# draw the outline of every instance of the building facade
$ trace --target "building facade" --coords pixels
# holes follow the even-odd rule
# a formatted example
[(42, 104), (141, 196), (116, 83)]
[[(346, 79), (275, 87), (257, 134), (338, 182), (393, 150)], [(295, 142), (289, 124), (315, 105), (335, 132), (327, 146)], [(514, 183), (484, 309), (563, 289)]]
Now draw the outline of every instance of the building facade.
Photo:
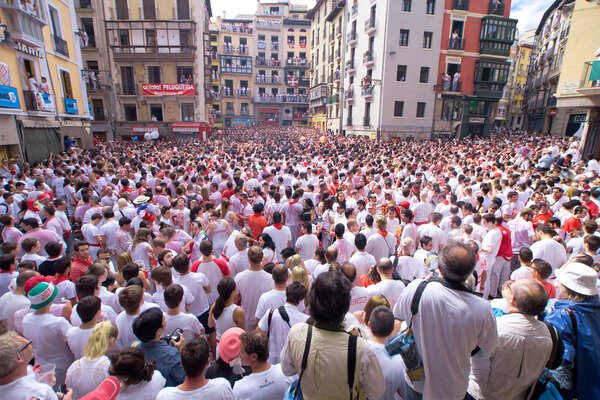
[(209, 23), (211, 14), (210, 1), (192, 2), (188, 0), (160, 0), (160, 7), (156, 0), (108, 0), (104, 2), (105, 30), (115, 102), (115, 137), (123, 139), (142, 137), (148, 132), (158, 131), (161, 137), (178, 140), (201, 139), (208, 135), (212, 110), (212, 98), (211, 94), (212, 72), (210, 49)]
[(561, 54), (562, 64), (556, 95), (557, 103), (557, 113), (554, 118), (552, 133), (557, 134), (580, 137), (582, 141), (582, 155), (592, 155), (596, 158), (600, 157), (600, 46), (600, 41), (589, 39), (600, 37), (600, 3), (577, 0), (568, 6), (571, 11), (570, 18), (569, 38), (564, 49), (564, 58)]
[(440, 45), (443, 36), (442, 23), (444, 16), (444, 3), (440, 0), (420, 2), (408, 0), (390, 1), (355, 2), (347, 4), (347, 41), (343, 81), (344, 93), (344, 130), (347, 134), (366, 135), (386, 140), (407, 138), (426, 139), (430, 137), (434, 112), (434, 89), (438, 72)]
[(497, 105), (504, 93), (504, 87), (508, 81), (510, 63), (507, 61), (515, 38), (517, 21), (509, 18), (510, 8), (510, 1), (492, 0), (487, 1), (461, 0), (444, 0), (445, 13), (443, 23), (441, 49), (436, 89), (436, 101), (433, 136), (445, 137), (487, 136), (494, 125)]
[(523, 128), (524, 116), (524, 96), (527, 80), (527, 73), (533, 48), (535, 30), (531, 30), (524, 33), (513, 46), (514, 50), (514, 54), (512, 55), (511, 70), (509, 81), (511, 85), (507, 115), (507, 123), (509, 128), (515, 130), (519, 130)]
[(75, 34), (77, 28), (74, 3), (55, 0), (42, 0), (25, 2), (14, 0), (0, 0), (0, 123), (3, 128), (0, 138), (0, 158), (12, 158), (32, 162), (44, 159), (52, 152), (57, 153), (63, 150), (63, 139), (65, 135), (73, 136), (80, 146), (88, 147), (92, 144), (86, 88), (81, 79), (82, 58)]

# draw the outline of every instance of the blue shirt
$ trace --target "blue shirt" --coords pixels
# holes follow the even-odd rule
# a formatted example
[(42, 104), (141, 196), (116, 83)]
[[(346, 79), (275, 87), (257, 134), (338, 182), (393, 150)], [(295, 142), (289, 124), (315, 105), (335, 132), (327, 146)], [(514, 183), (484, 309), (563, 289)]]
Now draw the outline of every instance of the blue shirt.
[(154, 341), (152, 342), (141, 342), (139, 347), (144, 353), (147, 362), (150, 361), (156, 361), (156, 369), (162, 373), (166, 380), (165, 386), (177, 386), (183, 383), (185, 377), (185, 373), (181, 364), (181, 359), (179, 351), (174, 347), (172, 347), (162, 341)]

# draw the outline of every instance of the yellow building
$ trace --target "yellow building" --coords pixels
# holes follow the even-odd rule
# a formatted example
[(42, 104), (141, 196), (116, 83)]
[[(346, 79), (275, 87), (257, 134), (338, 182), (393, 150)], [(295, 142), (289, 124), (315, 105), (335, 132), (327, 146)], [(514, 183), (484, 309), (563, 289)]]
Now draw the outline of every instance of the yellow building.
[(80, 49), (75, 36), (76, 26), (74, 2), (64, 2), (60, 0), (0, 0), (0, 125), (4, 128), (0, 137), (0, 158), (12, 157), (30, 162), (44, 159), (52, 152), (57, 153), (63, 149), (63, 136), (68, 135), (76, 139), (80, 146), (89, 148), (92, 144), (86, 88), (82, 83), (80, 71), (82, 67)]
[(105, 24), (111, 73), (116, 101), (115, 137), (122, 139), (138, 138), (149, 132), (157, 131), (162, 138), (180, 140), (205, 139), (210, 132), (210, 117), (212, 110), (210, 88), (212, 81), (211, 57), (209, 53), (210, 43), (208, 32), (211, 12), (210, 1), (162, 0), (106, 0), (104, 4), (106, 17)]
[(535, 30), (530, 30), (523, 34), (514, 45), (515, 52), (512, 61), (512, 75), (510, 79), (511, 86), (511, 90), (509, 98), (508, 119), (508, 127), (512, 129), (521, 129), (523, 125), (524, 115), (523, 109), (524, 91), (527, 81), (527, 72), (531, 56), (535, 34)]
[(576, 0), (573, 5), (570, 29), (568, 40), (562, 61), (561, 73), (557, 88), (557, 107), (559, 112), (554, 124), (556, 130), (568, 136), (582, 137), (582, 152), (584, 156), (593, 154), (597, 159), (600, 155), (600, 54), (599, 41), (590, 39), (600, 37), (600, 4), (583, 0)]

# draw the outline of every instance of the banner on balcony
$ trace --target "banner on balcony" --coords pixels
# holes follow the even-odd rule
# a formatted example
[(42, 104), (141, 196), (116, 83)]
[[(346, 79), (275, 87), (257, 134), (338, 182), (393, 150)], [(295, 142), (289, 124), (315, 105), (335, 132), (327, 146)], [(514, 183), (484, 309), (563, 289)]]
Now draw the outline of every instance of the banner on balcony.
[(0, 86), (0, 107), (11, 108), (20, 108), (20, 103), (19, 101), (17, 89), (13, 87), (5, 86)]
[(594, 61), (592, 64), (590, 75), (590, 79), (588, 80), (593, 81), (600, 80), (600, 61)]
[(150, 96), (195, 96), (195, 84), (142, 84), (142, 91), (143, 95)]

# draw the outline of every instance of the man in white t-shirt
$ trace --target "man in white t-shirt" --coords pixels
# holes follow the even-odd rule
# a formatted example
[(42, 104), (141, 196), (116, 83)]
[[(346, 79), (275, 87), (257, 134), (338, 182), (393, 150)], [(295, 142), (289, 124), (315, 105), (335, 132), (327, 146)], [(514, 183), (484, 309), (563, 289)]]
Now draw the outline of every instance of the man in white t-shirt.
[(349, 261), (356, 269), (355, 273), (355, 277), (353, 281), (353, 285), (358, 285), (361, 277), (367, 274), (372, 266), (376, 265), (376, 261), (374, 257), (370, 254), (365, 251), (365, 248), (367, 244), (367, 239), (365, 235), (359, 232), (355, 237), (354, 244), (357, 250), (352, 256)]
[(240, 354), (242, 365), (251, 367), (252, 373), (244, 377), (235, 383), (233, 390), (236, 400), (281, 400), (289, 386), (296, 378), (295, 376), (289, 377), (283, 374), (280, 364), (272, 365), (268, 362), (269, 354), (269, 340), (264, 333), (257, 331), (251, 331), (240, 335), (241, 346), (240, 347)]
[(315, 249), (320, 246), (320, 242), (316, 235), (312, 234), (312, 224), (308, 221), (304, 221), (302, 224), (302, 235), (296, 240), (295, 247), (296, 252), (300, 255), (302, 260), (305, 261), (310, 259), (313, 257)]
[(553, 271), (556, 269), (561, 267), (567, 260), (566, 248), (552, 238), (553, 230), (547, 225), (541, 224), (536, 227), (536, 234), (540, 239), (531, 245), (530, 249), (533, 254), (533, 259), (541, 258), (552, 266)]
[(349, 313), (353, 313), (357, 311), (363, 311), (370, 297), (369, 294), (368, 289), (354, 284), (354, 281), (358, 279), (356, 279), (357, 272), (355, 267), (349, 262), (342, 264), (341, 271), (352, 284), (350, 306)]
[(16, 283), (17, 286), (13, 292), (9, 291), (0, 297), (0, 320), (6, 320), (11, 331), (12, 330), (16, 330), (14, 316), (18, 310), (27, 309), (30, 307), (30, 302), (26, 295), (25, 296), (24, 286), (28, 279), (29, 279), (40, 274), (34, 271), (33, 271), (23, 271), (17, 276)]
[(81, 233), (83, 234), (85, 241), (89, 244), (90, 248), (90, 256), (94, 261), (97, 257), (98, 251), (102, 245), (102, 235), (98, 227), (102, 219), (102, 215), (98, 213), (92, 214), (90, 222), (85, 224), (81, 228)]
[(281, 251), (286, 248), (292, 246), (292, 237), (290, 229), (282, 224), (282, 215), (278, 212), (273, 213), (273, 225), (266, 227), (262, 232), (270, 235), (276, 246), (275, 252), (278, 262), (282, 262), (283, 260), (281, 255)]
[[(396, 265), (395, 269), (401, 279), (409, 281), (420, 278), (423, 278), (428, 274), (424, 263), (414, 258), (412, 255), (414, 248), (414, 243), (411, 238), (407, 237), (401, 240), (399, 253), (400, 254), (392, 258), (392, 263)], [(396, 261), (396, 257), (399, 259)]]
[(229, 265), (232, 279), (239, 273), (248, 269), (250, 266), (247, 255), (248, 251), (248, 237), (242, 234), (238, 234), (234, 241), (234, 247), (236, 251), (229, 259), (228, 265)]
[(390, 303), (390, 307), (393, 308), (405, 287), (403, 282), (393, 279), (392, 277), (394, 269), (392, 263), (389, 258), (381, 258), (377, 264), (377, 270), (381, 278), (380, 282), (368, 287), (368, 296), (369, 298), (376, 295), (383, 295)]
[(88, 296), (81, 299), (77, 305), (77, 313), (83, 323), (78, 327), (73, 327), (68, 329), (66, 336), (68, 345), (76, 359), (81, 358), (90, 336), (95, 326), (104, 319), (101, 309), (101, 300), (95, 296)]
[(382, 215), (378, 215), (375, 219), (375, 223), (377, 227), (377, 232), (368, 238), (366, 247), (365, 248), (366, 252), (370, 253), (375, 259), (377, 261), (382, 258), (389, 257), (390, 254), (394, 254), (397, 241), (393, 233), (387, 231), (387, 222), (386, 217)]
[(262, 269), (262, 263), (263, 253), (261, 248), (257, 246), (252, 246), (248, 251), (248, 257), (250, 265), (249, 269), (236, 275), (235, 279), (241, 298), (241, 306), (245, 313), (245, 326), (246, 330), (250, 330), (254, 329), (256, 325), (255, 320), (255, 316), (259, 300), (262, 294), (274, 288), (274, 284), (271, 275)]
[(205, 376), (205, 371), (210, 362), (209, 354), (210, 354), (208, 342), (203, 338), (198, 338), (185, 343), (181, 351), (181, 362), (185, 375), (185, 380), (181, 385), (173, 387), (166, 387), (159, 392), (155, 400), (182, 400), (186, 399), (195, 400), (205, 399), (218, 400), (234, 400), (235, 398), (229, 382), (223, 378), (207, 379)]
[(442, 218), (442, 214), (434, 212), (430, 218), (430, 223), (419, 226), (418, 230), (417, 230), (419, 237), (427, 236), (431, 237), (433, 244), (432, 251), (436, 253), (440, 251), (438, 250), (445, 244), (447, 240), (446, 235), (443, 230), (439, 226)]
[(502, 234), (496, 226), (496, 217), (492, 214), (487, 214), (483, 216), (482, 221), (483, 226), (488, 230), (483, 238), (480, 255), (482, 259), (483, 276), (481, 277), (483, 298), (487, 299), (490, 295), (494, 295), (497, 291), (500, 277), (500, 272), (494, 268), (495, 260), (499, 250), (502, 237)]
[(163, 291), (164, 302), (167, 308), (167, 312), (164, 313), (166, 323), (165, 328), (165, 332), (171, 332), (178, 328), (183, 329), (183, 336), (186, 342), (191, 341), (192, 339), (200, 337), (205, 331), (203, 327), (196, 316), (181, 311), (181, 305), (184, 295), (184, 288), (180, 285), (176, 284), (172, 284)]
[(271, 274), (274, 284), (274, 288), (271, 290), (262, 294), (258, 301), (255, 314), (255, 324), (258, 325), (258, 323), (268, 311), (270, 309), (279, 307), (285, 304), (286, 298), (286, 288), (289, 275), (289, 270), (285, 264), (277, 264), (272, 270)]
[(412, 323), (417, 349), (423, 360), (425, 378), (413, 382), (406, 376), (409, 398), (438, 399), (463, 399), (466, 393), (469, 377), (471, 354), (477, 347), (488, 353), (492, 353), (496, 346), (497, 337), (496, 320), (489, 302), (471, 293), (462, 285), (473, 272), (477, 260), (476, 255), (467, 245), (451, 240), (439, 253), (439, 268), (442, 279), (434, 278), (425, 286), (421, 296), (417, 313), (412, 315), (411, 306), (417, 290), (423, 281), (419, 279), (412, 282), (404, 290), (393, 311), (396, 318)]
[(292, 326), (298, 323), (304, 322), (308, 319), (308, 315), (301, 312), (297, 307), (302, 303), (306, 297), (307, 291), (306, 287), (301, 282), (293, 282), (285, 289), (286, 301), (283, 306), (271, 308), (260, 320), (257, 327), (269, 337), (269, 364), (280, 364), (280, 354)]

